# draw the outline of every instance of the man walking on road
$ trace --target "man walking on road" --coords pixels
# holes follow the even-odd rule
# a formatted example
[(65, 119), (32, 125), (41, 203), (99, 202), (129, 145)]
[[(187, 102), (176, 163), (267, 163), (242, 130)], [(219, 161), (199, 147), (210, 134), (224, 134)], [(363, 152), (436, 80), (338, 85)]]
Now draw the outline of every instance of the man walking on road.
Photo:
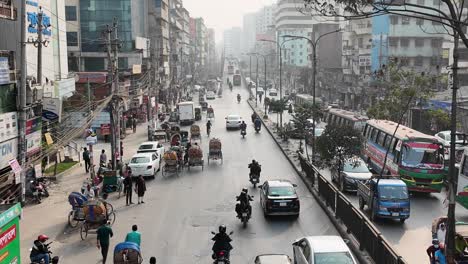
[(100, 156), (100, 165), (99, 163), (100, 167), (102, 165), (106, 166), (107, 162), (107, 157), (105, 153), (105, 151), (103, 148)]
[(131, 242), (136, 243), (139, 247), (141, 244), (141, 233), (137, 231), (138, 229), (137, 225), (133, 225), (132, 227), (132, 231), (127, 234), (125, 240), (125, 242)]
[(97, 233), (97, 245), (98, 249), (101, 249), (101, 252), (103, 259), (102, 263), (105, 264), (106, 262), (107, 257), (109, 248), (110, 241), (110, 237), (113, 237), (113, 232), (111, 228), (109, 226), (109, 222), (107, 222), (102, 225), (102, 226), (98, 228)]
[(135, 115), (132, 120), (133, 133), (137, 133), (136, 132), (137, 121)]
[(126, 194), (126, 204), (127, 206), (131, 204), (133, 204), (132, 199), (132, 177), (133, 176), (129, 175), (124, 179), (123, 183), (124, 185), (124, 191)]
[(146, 191), (146, 186), (145, 181), (142, 176), (141, 175), (137, 178), (135, 186), (135, 190), (138, 196), (138, 204), (143, 203), (144, 203), (143, 198)]
[(85, 163), (85, 170), (87, 174), (89, 172), (90, 164), (90, 154), (88, 150), (86, 149), (88, 148), (84, 148), (83, 152), (82, 157)]

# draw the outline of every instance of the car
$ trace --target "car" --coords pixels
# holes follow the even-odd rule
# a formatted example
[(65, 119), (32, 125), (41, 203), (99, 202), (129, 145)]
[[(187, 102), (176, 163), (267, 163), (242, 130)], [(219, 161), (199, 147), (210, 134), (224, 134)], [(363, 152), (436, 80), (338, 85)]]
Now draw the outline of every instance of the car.
[(164, 146), (159, 142), (157, 141), (147, 141), (149, 142), (145, 142), (141, 143), (137, 150), (137, 153), (157, 153), (158, 157), (161, 159), (164, 154), (165, 150)]
[(195, 91), (199, 91), (201, 88), (201, 86), (199, 85), (194, 85), (194, 89)]
[(129, 165), (131, 169), (132, 177), (136, 177), (140, 176), (146, 177), (155, 178), (156, 174), (160, 169), (161, 164), (160, 163), (160, 159), (156, 153), (136, 153), (131, 159)]
[(279, 180), (270, 180), (263, 182), (265, 183), (258, 187), (261, 189), (260, 194), (260, 203), (262, 207), (263, 211), (265, 217), (272, 215), (292, 215), (298, 218), (300, 211), (300, 203), (299, 198), (296, 192), (296, 185), (287, 180), (277, 179)]
[(269, 91), (269, 95), (272, 96), (277, 96), (278, 94), (278, 93), (277, 89), (273, 88), (272, 87)]
[(206, 99), (208, 100), (212, 100), (216, 98), (216, 96), (215, 92), (212, 91), (208, 91), (206, 94)]
[(352, 264), (357, 264), (357, 263), (349, 248), (342, 238), (338, 236), (309, 236), (296, 240), (293, 244), (294, 263), (299, 264), (327, 264), (331, 263)]
[[(443, 145), (444, 149), (444, 160), (447, 165), (450, 158), (450, 151), (451, 135), (451, 131), (440, 131), (439, 133), (435, 134), (435, 136), (439, 142)], [(456, 140), (456, 163), (457, 163), (461, 162), (461, 158), (463, 154), (464, 149), (463, 147), (464, 141), (462, 136), (457, 131)]]
[[(331, 169), (331, 175), (332, 179), (338, 186), (340, 191), (353, 191), (351, 192), (357, 191), (357, 181), (365, 182), (371, 178), (372, 174), (366, 164), (360, 157), (354, 157), (344, 161), (344, 165), (339, 165), (342, 162), (335, 161)], [(339, 169), (339, 167), (340, 166), (343, 168)]]
[(254, 263), (257, 264), (292, 264), (292, 262), (289, 256), (282, 254), (261, 254), (263, 255), (258, 255), (255, 259)]
[(239, 129), (242, 122), (242, 118), (240, 115), (234, 114), (230, 114), (225, 118), (226, 120), (226, 128), (229, 129)]

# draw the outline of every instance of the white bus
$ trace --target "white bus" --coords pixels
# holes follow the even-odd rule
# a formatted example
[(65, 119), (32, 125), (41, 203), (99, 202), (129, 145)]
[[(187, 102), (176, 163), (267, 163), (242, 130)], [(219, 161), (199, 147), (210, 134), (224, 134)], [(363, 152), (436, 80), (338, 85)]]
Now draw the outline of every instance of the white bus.
[[(296, 94), (295, 97), (295, 105), (297, 106), (306, 104), (311, 105), (313, 105), (313, 99), (314, 97), (308, 94)], [(316, 104), (322, 105), (320, 106), (323, 107), (322, 103), (323, 103), (321, 99), (320, 98), (316, 98)]]
[(366, 116), (353, 112), (345, 110), (335, 108), (331, 108), (325, 113), (324, 117), (324, 121), (328, 124), (339, 126), (351, 126), (357, 130), (362, 131), (363, 127), (365, 126), (366, 122), (369, 118)]

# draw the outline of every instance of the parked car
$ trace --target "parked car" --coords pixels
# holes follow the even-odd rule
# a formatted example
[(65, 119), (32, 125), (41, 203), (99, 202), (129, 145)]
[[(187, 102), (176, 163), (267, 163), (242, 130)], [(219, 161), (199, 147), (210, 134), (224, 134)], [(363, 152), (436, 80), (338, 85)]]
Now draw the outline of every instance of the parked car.
[(288, 255), (281, 254), (265, 254), (261, 255), (258, 255), (255, 259), (255, 264), (292, 264), (292, 262)]
[(334, 263), (347, 264), (357, 264), (357, 262), (353, 256), (349, 248), (341, 237), (337, 236), (309, 236), (297, 240), (293, 244), (294, 264), (330, 264)]
[[(448, 165), (448, 162), (450, 158), (450, 151), (451, 135), (451, 131), (441, 131), (435, 135), (439, 142), (443, 144), (444, 148), (444, 156), (445, 164)], [(464, 149), (463, 146), (464, 141), (462, 136), (460, 135), (456, 135), (456, 142), (455, 140), (456, 146), (456, 163), (460, 163), (461, 162), (461, 158), (463, 154)]]
[(208, 100), (212, 100), (216, 98), (216, 94), (212, 91), (208, 91), (206, 94), (206, 99)]
[(131, 169), (132, 177), (136, 177), (140, 176), (146, 177), (155, 178), (156, 174), (160, 169), (161, 164), (160, 163), (160, 159), (156, 153), (136, 153), (130, 161), (129, 166)]
[(239, 129), (242, 122), (242, 117), (241, 117), (238, 115), (234, 114), (230, 114), (225, 118), (226, 120), (226, 129)]
[[(332, 179), (338, 186), (340, 191), (357, 191), (357, 182), (359, 181), (364, 182), (368, 180), (372, 177), (372, 173), (369, 170), (366, 163), (360, 157), (355, 157), (344, 161), (344, 164), (339, 164), (340, 162), (336, 161), (334, 166), (331, 169), (331, 175)], [(338, 167), (341, 166), (341, 168)]]
[(157, 154), (160, 160), (161, 159), (165, 152), (165, 148), (164, 147), (160, 142), (156, 141), (150, 141), (141, 143), (138, 148), (137, 153), (157, 153)]
[(293, 215), (298, 217), (300, 212), (300, 201), (295, 189), (296, 185), (287, 180), (269, 180), (264, 182), (264, 184), (258, 187), (261, 189), (260, 194), (260, 201), (265, 217), (272, 215)]
[(277, 89), (273, 88), (272, 87), (269, 91), (269, 95), (272, 96), (277, 96), (278, 94), (278, 93)]

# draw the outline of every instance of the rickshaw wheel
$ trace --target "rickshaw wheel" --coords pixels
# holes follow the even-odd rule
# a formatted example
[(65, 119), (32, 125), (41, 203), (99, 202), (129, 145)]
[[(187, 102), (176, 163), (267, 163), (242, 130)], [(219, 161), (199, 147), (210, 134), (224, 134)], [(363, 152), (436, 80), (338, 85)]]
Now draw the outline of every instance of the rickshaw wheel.
[(70, 212), (68, 216), (68, 222), (70, 227), (75, 228), (76, 228), (79, 222), (80, 221), (75, 220), (74, 217), (74, 212), (73, 210), (71, 211)]
[(107, 202), (105, 204), (106, 211), (107, 211), (109, 215), (113, 213), (114, 213), (114, 209), (112, 205), (113, 204), (111, 204)]
[(110, 224), (111, 227), (115, 222), (116, 217), (115, 212), (112, 212), (112, 213), (108, 215), (108, 221)]
[(81, 226), (80, 231), (80, 235), (82, 240), (85, 240), (88, 234), (88, 224), (85, 220)]

